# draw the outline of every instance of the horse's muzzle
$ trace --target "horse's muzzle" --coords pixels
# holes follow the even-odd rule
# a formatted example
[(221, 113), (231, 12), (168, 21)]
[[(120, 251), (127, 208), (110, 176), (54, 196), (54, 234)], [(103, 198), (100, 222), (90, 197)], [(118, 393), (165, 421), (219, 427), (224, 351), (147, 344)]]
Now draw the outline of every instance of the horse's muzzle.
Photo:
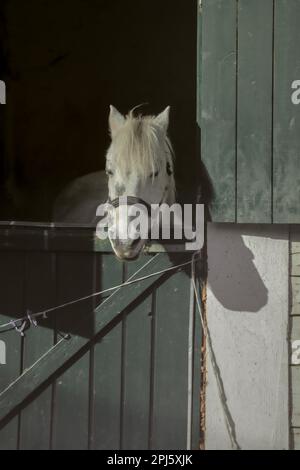
[(116, 255), (120, 260), (128, 261), (137, 259), (141, 252), (145, 244), (145, 240), (142, 240), (139, 238), (131, 241), (111, 240), (111, 244)]

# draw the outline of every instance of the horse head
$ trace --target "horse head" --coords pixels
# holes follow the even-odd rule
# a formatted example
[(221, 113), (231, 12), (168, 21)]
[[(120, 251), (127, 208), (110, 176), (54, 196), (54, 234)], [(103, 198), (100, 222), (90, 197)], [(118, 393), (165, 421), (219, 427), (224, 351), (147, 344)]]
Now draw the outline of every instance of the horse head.
[(170, 108), (168, 107), (160, 114), (156, 116), (135, 116), (132, 110), (125, 117), (112, 106), (110, 106), (109, 125), (111, 137), (111, 143), (106, 156), (106, 171), (108, 178), (108, 189), (110, 206), (109, 225), (108, 230), (110, 241), (114, 251), (118, 258), (125, 260), (135, 259), (141, 252), (148, 238), (142, 237), (137, 229), (130, 233), (128, 229), (136, 211), (131, 209), (146, 210), (150, 227), (151, 223), (149, 209), (153, 205), (160, 206), (163, 202), (170, 205), (175, 202), (175, 184), (173, 172), (173, 150), (168, 136), (169, 114)]

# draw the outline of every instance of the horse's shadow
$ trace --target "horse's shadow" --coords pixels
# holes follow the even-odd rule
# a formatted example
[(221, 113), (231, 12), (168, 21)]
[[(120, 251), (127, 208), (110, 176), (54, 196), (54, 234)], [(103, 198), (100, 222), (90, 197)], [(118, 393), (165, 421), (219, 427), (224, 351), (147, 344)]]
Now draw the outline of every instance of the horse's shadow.
[(240, 226), (229, 224), (208, 224), (208, 267), (209, 265), (208, 279), (209, 289), (212, 294), (225, 309), (235, 312), (250, 312), (257, 313), (268, 303), (268, 290), (264, 283), (262, 276), (255, 264), (255, 258), (253, 252), (246, 246), (243, 236), (257, 236), (257, 228), (253, 226)]
[[(237, 312), (250, 312), (257, 313), (268, 303), (268, 290), (264, 283), (262, 277), (255, 264), (254, 256), (252, 252), (246, 245), (240, 233), (239, 227), (230, 227), (226, 224), (209, 224), (208, 229), (208, 236), (207, 249), (202, 250), (202, 255), (197, 264), (197, 278), (205, 282), (207, 278), (208, 288), (210, 292), (226, 310)], [(169, 252), (170, 259), (176, 264), (177, 255)], [(245, 229), (245, 235), (250, 235), (254, 232), (253, 228)], [(189, 267), (184, 270), (189, 277), (192, 272)]]
[[(244, 242), (243, 236), (271, 236), (263, 231), (259, 231), (255, 225), (244, 225), (215, 223), (211, 223), (211, 206), (215, 196), (215, 192), (211, 179), (204, 163), (199, 159), (196, 172), (199, 177), (200, 185), (191, 187), (189, 191), (180, 193), (183, 202), (199, 202), (205, 205), (205, 219), (207, 223), (205, 237), (205, 245), (200, 263), (198, 263), (198, 278), (208, 279), (209, 290), (224, 308), (231, 311), (248, 312), (259, 312), (268, 302), (268, 290), (255, 264), (254, 255)], [(200, 135), (198, 135), (198, 148), (200, 148)], [(281, 236), (279, 231), (277, 237)]]

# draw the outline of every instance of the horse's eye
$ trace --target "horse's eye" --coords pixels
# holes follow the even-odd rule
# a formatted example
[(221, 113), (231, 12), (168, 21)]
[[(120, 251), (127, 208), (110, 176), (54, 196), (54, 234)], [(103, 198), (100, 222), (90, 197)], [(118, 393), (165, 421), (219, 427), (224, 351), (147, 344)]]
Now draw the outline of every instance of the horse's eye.
[(106, 174), (109, 176), (113, 176), (113, 171), (110, 169), (106, 169)]
[(158, 169), (155, 173), (151, 173), (150, 176), (150, 178), (157, 177), (159, 173)]

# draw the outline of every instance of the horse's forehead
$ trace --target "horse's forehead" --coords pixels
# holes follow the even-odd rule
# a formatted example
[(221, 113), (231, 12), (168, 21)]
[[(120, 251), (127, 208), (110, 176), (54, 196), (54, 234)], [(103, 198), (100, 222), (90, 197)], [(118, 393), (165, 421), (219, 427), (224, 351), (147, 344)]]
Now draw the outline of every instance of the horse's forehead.
[(126, 186), (136, 184), (138, 184), (143, 178), (142, 174), (139, 174), (139, 172), (134, 170), (135, 169), (129, 169), (125, 171), (121, 171), (117, 169), (116, 170), (116, 179), (115, 177), (116, 184), (122, 184)]

